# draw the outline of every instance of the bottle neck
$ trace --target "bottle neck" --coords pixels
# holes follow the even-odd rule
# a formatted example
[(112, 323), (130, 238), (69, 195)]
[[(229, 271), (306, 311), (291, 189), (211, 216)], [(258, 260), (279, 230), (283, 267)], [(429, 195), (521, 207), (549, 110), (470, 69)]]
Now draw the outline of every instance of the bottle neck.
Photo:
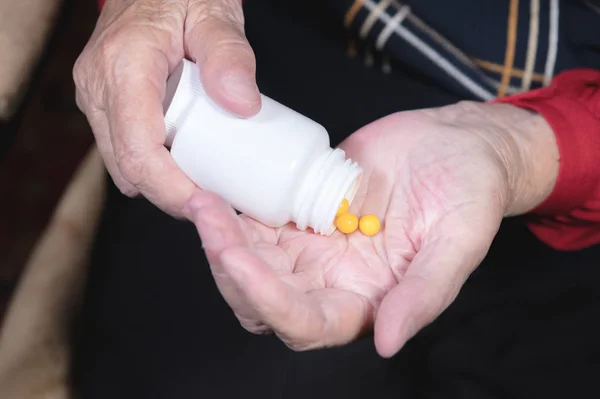
[(316, 156), (310, 165), (304, 179), (296, 196), (292, 218), (301, 231), (311, 227), (317, 234), (330, 235), (335, 231), (334, 219), (338, 209), (344, 198), (351, 202), (355, 196), (362, 171), (356, 163), (349, 159), (345, 159), (345, 152), (340, 149), (333, 149), (329, 148)]
[(166, 86), (165, 98), (163, 102), (163, 111), (165, 115), (165, 146), (171, 147), (178, 130), (185, 122), (188, 115), (198, 98), (205, 96), (199, 77), (199, 70), (195, 63), (187, 60), (183, 59), (168, 78)]

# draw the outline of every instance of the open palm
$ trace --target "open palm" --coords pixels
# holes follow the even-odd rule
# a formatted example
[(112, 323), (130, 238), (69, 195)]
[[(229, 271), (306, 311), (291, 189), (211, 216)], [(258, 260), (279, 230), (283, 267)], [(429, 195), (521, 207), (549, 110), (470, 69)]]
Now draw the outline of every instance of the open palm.
[(245, 328), (255, 333), (274, 331), (288, 346), (298, 350), (340, 345), (351, 341), (374, 328), (376, 346), (381, 356), (392, 356), (417, 331), (440, 314), (453, 300), (468, 276), (484, 257), (503, 217), (507, 188), (506, 174), (499, 151), (502, 134), (493, 127), (475, 129), (466, 118), (456, 119), (457, 112), (464, 113), (465, 104), (436, 109), (398, 113), (374, 122), (350, 136), (341, 146), (364, 170), (361, 186), (350, 210), (358, 214), (373, 213), (383, 219), (382, 231), (371, 238), (357, 232), (347, 236), (337, 232), (327, 238), (289, 225), (279, 229), (269, 228), (245, 216), (239, 216), (216, 195), (199, 191), (190, 201), (189, 206), (201, 238), (219, 290)]

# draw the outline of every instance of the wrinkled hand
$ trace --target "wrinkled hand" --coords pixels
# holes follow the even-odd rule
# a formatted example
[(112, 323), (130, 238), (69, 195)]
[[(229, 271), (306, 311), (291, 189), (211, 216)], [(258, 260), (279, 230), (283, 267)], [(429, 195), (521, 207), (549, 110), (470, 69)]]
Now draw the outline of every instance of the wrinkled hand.
[(198, 63), (202, 71), (201, 79), (209, 96), (227, 110), (240, 116), (251, 116), (260, 110), (260, 96), (255, 81), (255, 61), (253, 53), (244, 36), (241, 0), (107, 0), (93, 35), (77, 61), (74, 70), (78, 106), (86, 114), (94, 133), (97, 144), (110, 174), (121, 191), (130, 196), (142, 194), (165, 212), (180, 217), (185, 204), (196, 187), (177, 166), (164, 146), (165, 136), (162, 102), (164, 97), (167, 77), (184, 56)]
[(462, 103), (444, 108), (398, 113), (374, 122), (349, 137), (341, 146), (366, 171), (352, 209), (357, 214), (374, 213), (384, 220), (382, 233), (369, 238), (357, 232), (348, 236), (339, 233), (326, 237), (300, 231), (290, 225), (277, 229), (271, 229), (235, 212), (214, 194), (197, 192), (189, 204), (218, 287), (244, 327), (254, 333), (274, 331), (291, 349), (302, 350), (344, 344), (373, 329), (377, 352), (386, 357), (394, 354), (418, 331), (437, 317), (455, 298), (464, 282), (485, 256), (504, 216), (528, 212), (550, 194), (557, 173), (558, 157), (553, 133), (541, 116), (508, 105)]

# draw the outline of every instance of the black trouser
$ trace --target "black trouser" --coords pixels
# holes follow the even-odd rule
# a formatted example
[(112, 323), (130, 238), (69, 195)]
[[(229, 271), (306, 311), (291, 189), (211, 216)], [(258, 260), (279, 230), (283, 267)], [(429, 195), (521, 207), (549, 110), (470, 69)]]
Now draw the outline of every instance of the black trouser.
[[(216, 289), (194, 227), (166, 216), (146, 201), (125, 199), (112, 185), (96, 244), (74, 362), (75, 382), (83, 398), (157, 398), (164, 399), (261, 397), (266, 398), (514, 398), (572, 398), (596, 397), (600, 367), (600, 247), (574, 253), (560, 253), (543, 246), (517, 219), (505, 222), (487, 258), (464, 287), (456, 302), (435, 322), (415, 337), (393, 360), (378, 359), (370, 337), (341, 348), (302, 353), (291, 352), (273, 336), (253, 336), (241, 328)], [(304, 13), (301, 0), (284, 8), (253, 0), (247, 6), (247, 34), (257, 54), (260, 87), (264, 93), (319, 121), (329, 130), (334, 145), (356, 129), (384, 115), (397, 111), (452, 103), (461, 99), (429, 84), (395, 64), (391, 75), (383, 74), (379, 67), (366, 68), (360, 58), (349, 59), (343, 30), (326, 28), (336, 23), (323, 15)]]

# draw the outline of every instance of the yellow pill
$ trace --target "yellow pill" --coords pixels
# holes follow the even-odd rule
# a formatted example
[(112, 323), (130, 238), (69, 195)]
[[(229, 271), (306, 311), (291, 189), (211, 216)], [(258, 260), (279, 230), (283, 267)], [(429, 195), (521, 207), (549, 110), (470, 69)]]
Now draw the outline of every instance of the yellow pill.
[(341, 204), (337, 211), (336, 216), (339, 216), (348, 211), (349, 207), (349, 203), (347, 199), (344, 199)]
[(378, 233), (380, 229), (381, 225), (380, 221), (377, 216), (370, 214), (369, 215), (365, 215), (360, 218), (359, 226), (360, 230), (363, 234), (368, 236), (372, 236)]
[(337, 217), (335, 224), (339, 231), (345, 234), (349, 234), (357, 230), (359, 222), (357, 216), (349, 212), (345, 212)]

